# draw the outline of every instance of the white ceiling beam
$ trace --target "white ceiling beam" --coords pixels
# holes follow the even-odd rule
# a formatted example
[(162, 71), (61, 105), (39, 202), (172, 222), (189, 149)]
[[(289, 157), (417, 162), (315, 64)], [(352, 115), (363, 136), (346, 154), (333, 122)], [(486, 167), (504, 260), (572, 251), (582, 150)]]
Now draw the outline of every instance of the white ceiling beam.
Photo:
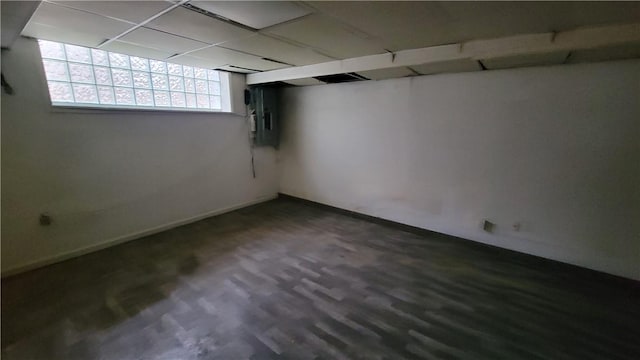
[(333, 61), (310, 65), (293, 67), (251, 74), (247, 78), (248, 85), (278, 81), (282, 81), (328, 75), (352, 72), (356, 72), (421, 64), (429, 62), (445, 61), (452, 59), (457, 59), (461, 57), (459, 45), (446, 45), (426, 48), (399, 51), (394, 53), (387, 53)]
[(554, 33), (544, 33), (540, 34), (530, 34), (513, 36), (502, 38), (470, 41), (462, 44), (461, 47), (462, 52), (466, 58), (478, 60), (501, 57), (521, 55), (529, 53), (543, 52), (553, 45)]
[(559, 50), (565, 50), (571, 47), (578, 47), (581, 49), (587, 49), (637, 42), (639, 41), (640, 33), (640, 23), (633, 23), (624, 25), (600, 27), (594, 28), (585, 28), (561, 32), (557, 33), (554, 40), (554, 46), (561, 47)]
[(581, 50), (636, 42), (640, 41), (640, 24), (620, 25), (578, 29), (554, 33), (530, 34), (494, 39), (470, 41), (462, 44), (462, 52), (469, 58), (480, 60), (500, 57), (563, 51)]
[(452, 44), (448, 45), (442, 45), (416, 49), (404, 50), (396, 52), (396, 57), (393, 65), (398, 64), (401, 66), (408, 66), (424, 64), (424, 59), (428, 59), (428, 63), (433, 63), (445, 61), (449, 61), (462, 59), (466, 57), (462, 52), (462, 48), (461, 44)]
[(293, 67), (251, 74), (247, 75), (247, 84), (252, 85), (279, 81), (283, 81), (352, 72), (357, 72), (405, 66), (412, 66), (458, 60), (462, 59), (479, 60), (521, 55), (534, 54), (549, 52), (581, 50), (616, 45), (640, 42), (640, 23), (577, 29), (555, 33), (530, 34), (483, 40), (475, 40), (462, 43), (399, 51), (392, 53), (365, 56), (310, 65)]

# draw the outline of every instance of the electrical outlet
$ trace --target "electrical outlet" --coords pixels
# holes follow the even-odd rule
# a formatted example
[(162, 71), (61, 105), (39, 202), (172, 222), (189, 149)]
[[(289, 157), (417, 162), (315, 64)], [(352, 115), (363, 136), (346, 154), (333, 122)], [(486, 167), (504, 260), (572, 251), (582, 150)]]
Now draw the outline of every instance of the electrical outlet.
[(514, 231), (517, 232), (519, 232), (520, 231), (522, 226), (520, 222), (515, 222), (512, 226)]
[(48, 226), (51, 225), (52, 221), (51, 216), (45, 213), (41, 214), (40, 213), (39, 220), (40, 225), (44, 226)]
[(488, 220), (484, 220), (482, 224), (482, 226), (483, 230), (487, 232), (492, 233), (495, 226), (496, 225)]

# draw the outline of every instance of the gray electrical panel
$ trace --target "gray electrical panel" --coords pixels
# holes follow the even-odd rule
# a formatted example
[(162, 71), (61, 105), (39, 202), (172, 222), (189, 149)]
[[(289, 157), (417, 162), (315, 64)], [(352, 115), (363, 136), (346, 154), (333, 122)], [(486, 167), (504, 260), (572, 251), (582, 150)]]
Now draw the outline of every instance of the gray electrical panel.
[(250, 109), (255, 115), (255, 130), (254, 145), (259, 146), (272, 146), (277, 148), (279, 144), (279, 117), (277, 91), (279, 89), (267, 87), (255, 87), (251, 89), (251, 102)]

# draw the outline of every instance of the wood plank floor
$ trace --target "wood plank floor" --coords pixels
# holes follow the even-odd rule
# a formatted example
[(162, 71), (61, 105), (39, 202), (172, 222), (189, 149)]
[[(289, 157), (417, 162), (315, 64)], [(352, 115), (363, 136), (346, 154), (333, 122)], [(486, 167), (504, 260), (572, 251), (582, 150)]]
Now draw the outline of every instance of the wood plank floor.
[(412, 231), (285, 198), (219, 216), (3, 280), (2, 287), (2, 359), (325, 359), (640, 359), (640, 288), (639, 283), (438, 234)]

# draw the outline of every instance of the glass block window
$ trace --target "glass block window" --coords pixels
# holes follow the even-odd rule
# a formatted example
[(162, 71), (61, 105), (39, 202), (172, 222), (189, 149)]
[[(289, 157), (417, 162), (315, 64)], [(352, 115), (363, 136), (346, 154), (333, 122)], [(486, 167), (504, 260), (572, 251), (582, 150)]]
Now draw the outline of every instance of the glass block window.
[(191, 109), (201, 111), (222, 111), (222, 96), (220, 76), (218, 71), (182, 65), (95, 49), (49, 41), (40, 40), (39, 44), (51, 100), (53, 105), (119, 108)]

